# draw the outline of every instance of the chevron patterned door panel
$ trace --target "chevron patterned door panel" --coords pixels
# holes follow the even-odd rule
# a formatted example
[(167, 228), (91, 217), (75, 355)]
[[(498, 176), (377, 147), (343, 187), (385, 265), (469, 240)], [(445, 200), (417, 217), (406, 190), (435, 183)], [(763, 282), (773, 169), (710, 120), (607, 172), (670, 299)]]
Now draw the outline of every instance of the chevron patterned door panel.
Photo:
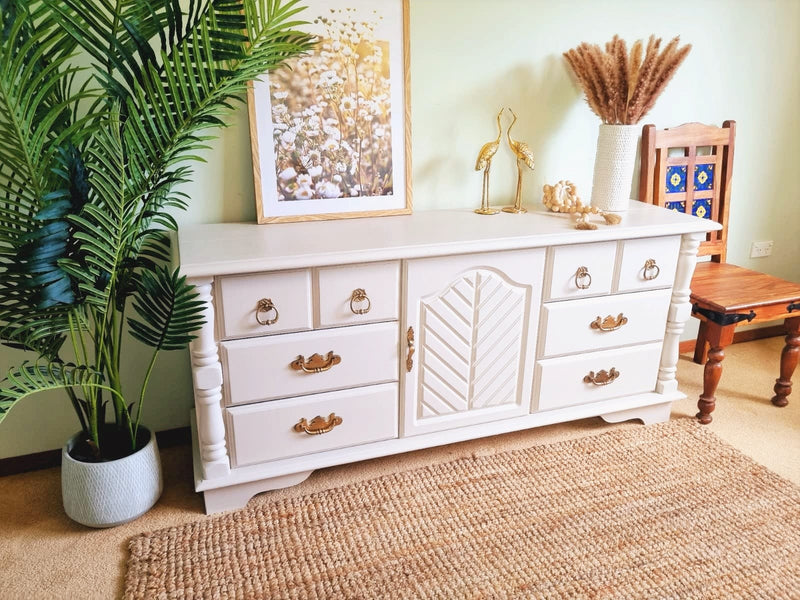
[(408, 328), (412, 327), (414, 350), (410, 372), (405, 367), (403, 435), (413, 435), (527, 414), (529, 409), (544, 260), (544, 250), (533, 249), (485, 254), (412, 260), (406, 263), (406, 317), (403, 339), (407, 339)]

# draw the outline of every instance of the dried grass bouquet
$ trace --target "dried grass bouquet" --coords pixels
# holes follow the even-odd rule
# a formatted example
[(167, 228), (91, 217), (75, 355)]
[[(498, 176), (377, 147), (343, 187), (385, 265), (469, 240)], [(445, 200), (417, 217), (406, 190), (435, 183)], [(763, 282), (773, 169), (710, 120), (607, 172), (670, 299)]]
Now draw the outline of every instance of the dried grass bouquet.
[(626, 42), (615, 35), (613, 39), (605, 44), (605, 52), (600, 46), (583, 43), (563, 54), (572, 69), (585, 93), (587, 102), (592, 110), (607, 124), (636, 124), (648, 112), (691, 49), (689, 44), (679, 48), (679, 37), (675, 37), (660, 51), (661, 39), (651, 35), (643, 54), (643, 40), (637, 40), (633, 45), (629, 55)]

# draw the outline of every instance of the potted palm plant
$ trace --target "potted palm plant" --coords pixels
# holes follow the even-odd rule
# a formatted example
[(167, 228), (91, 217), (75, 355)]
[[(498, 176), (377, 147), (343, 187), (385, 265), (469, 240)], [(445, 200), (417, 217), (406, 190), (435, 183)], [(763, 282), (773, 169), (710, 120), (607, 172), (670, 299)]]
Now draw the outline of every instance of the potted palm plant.
[[(154, 437), (141, 423), (150, 374), (161, 351), (184, 348), (202, 323), (200, 302), (183, 276), (164, 265), (170, 256), (167, 231), (178, 228), (171, 211), (185, 209), (190, 199), (177, 188), (192, 177), (192, 163), (232, 108), (231, 101), (242, 98), (248, 82), (312, 46), (313, 39), (297, 30), (298, 0), (32, 0), (0, 0), (0, 339), (5, 345), (30, 351), (36, 356), (11, 369), (0, 386), (0, 419), (22, 398), (46, 390), (63, 389), (77, 414), (81, 431), (64, 446), (61, 480), (67, 514), (86, 525), (107, 526), (135, 518), (153, 506), (162, 488)], [(130, 336), (150, 347), (153, 355), (135, 390), (123, 388), (120, 373)], [(136, 480), (135, 469), (142, 470), (148, 479)]]

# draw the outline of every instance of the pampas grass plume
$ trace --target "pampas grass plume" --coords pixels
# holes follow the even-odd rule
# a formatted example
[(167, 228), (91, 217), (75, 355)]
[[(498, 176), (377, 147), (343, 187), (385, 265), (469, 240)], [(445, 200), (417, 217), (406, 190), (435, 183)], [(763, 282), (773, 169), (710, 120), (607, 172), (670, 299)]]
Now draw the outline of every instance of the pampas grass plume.
[(628, 51), (626, 42), (616, 35), (602, 47), (584, 42), (563, 54), (585, 94), (587, 103), (592, 111), (606, 124), (637, 124), (652, 107), (691, 49), (689, 44), (679, 47), (679, 37), (675, 37), (661, 50), (661, 39), (651, 35), (645, 48), (643, 40), (637, 40)]

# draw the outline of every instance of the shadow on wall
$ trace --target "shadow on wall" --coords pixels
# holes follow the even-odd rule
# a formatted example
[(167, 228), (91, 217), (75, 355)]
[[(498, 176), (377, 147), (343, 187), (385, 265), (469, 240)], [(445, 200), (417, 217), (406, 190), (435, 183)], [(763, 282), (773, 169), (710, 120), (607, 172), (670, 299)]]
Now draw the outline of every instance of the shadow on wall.
[[(582, 97), (580, 90), (571, 81), (560, 54), (553, 54), (534, 64), (520, 64), (488, 79), (484, 85), (453, 96), (451, 101), (434, 107), (448, 122), (437, 130), (447, 142), (448, 151), (417, 153), (429, 157), (425, 161), (413, 163), (414, 187), (434, 191), (437, 201), (452, 195), (447, 182), (472, 180), (463, 187), (470, 189), (469, 196), (476, 208), (480, 203), (481, 177), (475, 171), (475, 162), (481, 146), (497, 136), (495, 117), (501, 108), (511, 108), (518, 118), (512, 131), (512, 137), (530, 146), (537, 166), (533, 173), (524, 170), (523, 204), (540, 203), (543, 180), (539, 164), (565, 120), (566, 115)], [(490, 201), (494, 205), (513, 204), (517, 173), (515, 158), (508, 146), (506, 132), (513, 118), (507, 111), (503, 114), (501, 146), (492, 163)], [(416, 147), (429, 143), (444, 147), (443, 140), (426, 140), (426, 132), (413, 129), (412, 142)]]

